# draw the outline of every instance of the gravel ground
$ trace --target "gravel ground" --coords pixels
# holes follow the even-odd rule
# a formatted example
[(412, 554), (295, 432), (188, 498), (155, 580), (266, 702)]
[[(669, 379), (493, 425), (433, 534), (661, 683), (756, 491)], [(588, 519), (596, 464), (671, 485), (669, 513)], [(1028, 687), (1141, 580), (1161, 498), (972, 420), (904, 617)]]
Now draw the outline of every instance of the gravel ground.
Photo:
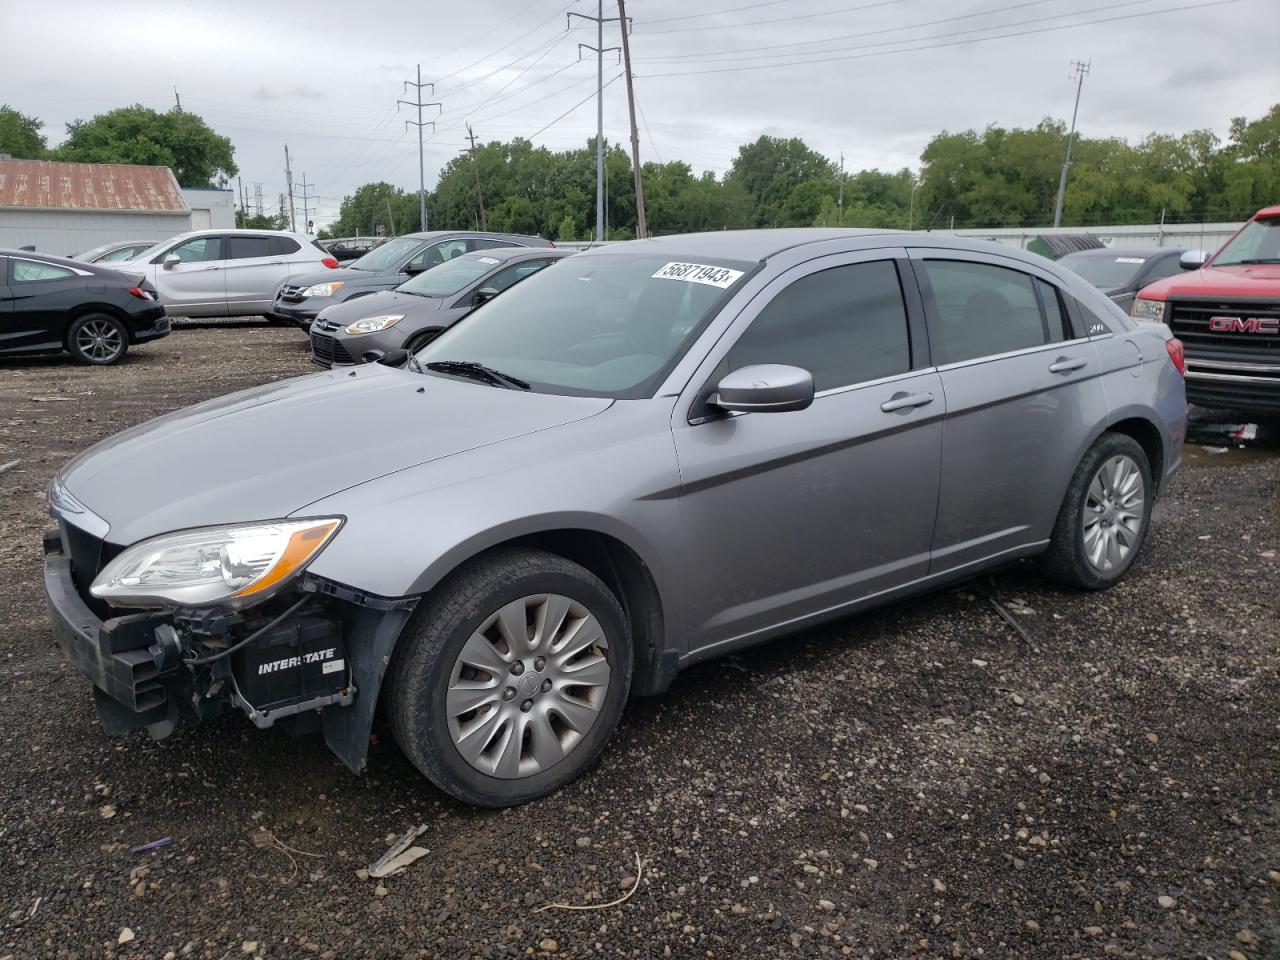
[[(0, 957), (706, 957), (1280, 957), (1280, 460), (1272, 450), (1196, 454), (1160, 502), (1144, 558), (1123, 585), (1097, 596), (1050, 587), (1027, 566), (690, 670), (664, 698), (633, 701), (600, 768), (555, 796), (513, 811), (481, 812), (454, 804), (419, 777), (382, 734), (364, 778), (350, 777), (319, 741), (254, 731), (240, 718), (183, 727), (169, 740), (108, 739), (96, 725), (86, 684), (54, 654), (41, 600), (39, 534), (47, 525), (40, 496), (55, 469), (84, 446), (127, 426), (203, 398), (309, 370), (300, 333), (249, 324), (179, 330), (113, 369), (85, 370), (62, 358), (0, 361), (0, 462), (22, 461), (0, 476)], [(382, 885), (359, 875), (397, 833), (421, 823), (430, 855)], [(1002, 600), (1031, 637), (1024, 644), (984, 597)], [(635, 888), (627, 902), (592, 911), (537, 910), (548, 902), (601, 906)], [(130, 847), (168, 836), (172, 845), (137, 855)]]

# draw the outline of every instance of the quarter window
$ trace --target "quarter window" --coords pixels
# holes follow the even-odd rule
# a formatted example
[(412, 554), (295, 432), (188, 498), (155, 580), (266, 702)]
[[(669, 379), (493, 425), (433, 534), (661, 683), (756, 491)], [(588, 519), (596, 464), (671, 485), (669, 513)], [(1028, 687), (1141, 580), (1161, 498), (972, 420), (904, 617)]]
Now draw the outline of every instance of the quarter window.
[(796, 280), (772, 299), (728, 352), (727, 371), (757, 364), (785, 364), (807, 369), (813, 376), (816, 390), (825, 390), (903, 373), (910, 369), (910, 352), (906, 313), (896, 265), (888, 260), (834, 267)]
[(936, 329), (931, 335), (931, 344), (936, 364), (952, 363), (1039, 346), (1065, 339), (1063, 312), (1055, 289), (1036, 280), (1027, 274), (1008, 268), (968, 261), (926, 260), (923, 265), (932, 293), (936, 316)]
[(74, 271), (55, 265), (19, 259), (13, 259), (13, 281), (17, 283), (59, 280), (75, 276)]

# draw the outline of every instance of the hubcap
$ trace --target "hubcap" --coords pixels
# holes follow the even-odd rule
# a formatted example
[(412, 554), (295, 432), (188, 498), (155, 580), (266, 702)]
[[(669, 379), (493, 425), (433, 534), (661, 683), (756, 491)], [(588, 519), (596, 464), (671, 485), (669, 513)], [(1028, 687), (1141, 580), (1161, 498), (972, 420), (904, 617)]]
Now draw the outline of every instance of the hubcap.
[(83, 354), (93, 360), (107, 362), (114, 359), (120, 353), (123, 341), (119, 329), (108, 321), (96, 319), (91, 319), (81, 325), (76, 334), (77, 345)]
[(1142, 473), (1132, 458), (1123, 454), (1112, 457), (1103, 463), (1090, 483), (1083, 511), (1083, 544), (1088, 562), (1099, 572), (1110, 572), (1127, 562), (1137, 543), (1143, 520), (1145, 492)]
[(540, 594), (513, 601), (485, 619), (465, 643), (453, 665), (446, 697), (447, 724), (453, 743), (466, 762), (483, 773), (505, 779), (525, 777), (547, 770), (578, 746), (596, 720), (605, 700), (610, 679), (607, 639), (598, 621), (582, 604), (559, 594)]

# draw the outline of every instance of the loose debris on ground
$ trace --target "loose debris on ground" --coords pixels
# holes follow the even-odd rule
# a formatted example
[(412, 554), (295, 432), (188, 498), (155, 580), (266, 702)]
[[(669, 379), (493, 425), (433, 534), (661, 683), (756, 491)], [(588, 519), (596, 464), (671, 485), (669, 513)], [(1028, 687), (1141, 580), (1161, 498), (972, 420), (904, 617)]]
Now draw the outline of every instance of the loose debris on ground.
[[(302, 334), (257, 324), (188, 329), (134, 352), (122, 367), (89, 371), (61, 358), (0, 361), (0, 462), (21, 461), (0, 477), (0, 959), (162, 958), (823, 957), (929, 958), (1152, 957), (1275, 960), (1280, 949), (1280, 462), (1262, 442), (1277, 426), (1259, 421), (1258, 441), (1224, 456), (1193, 458), (1159, 503), (1145, 558), (1125, 584), (1096, 596), (1059, 590), (1023, 564), (966, 587), (903, 603), (689, 671), (664, 698), (633, 701), (600, 767), (561, 793), (503, 813), (464, 808), (432, 789), (380, 734), (364, 778), (351, 777), (318, 740), (257, 731), (234, 715), (152, 743), (143, 733), (113, 741), (95, 723), (87, 685), (52, 651), (40, 590), (42, 495), (55, 469), (93, 441), (186, 404), (310, 370)], [(357, 874), (411, 823), (427, 826), (415, 842), (431, 853), (373, 887)], [(994, 597), (1031, 638), (1025, 643), (977, 590)], [(603, 905), (595, 911), (535, 910), (546, 904)], [(130, 849), (168, 835), (174, 842), (135, 856)]]

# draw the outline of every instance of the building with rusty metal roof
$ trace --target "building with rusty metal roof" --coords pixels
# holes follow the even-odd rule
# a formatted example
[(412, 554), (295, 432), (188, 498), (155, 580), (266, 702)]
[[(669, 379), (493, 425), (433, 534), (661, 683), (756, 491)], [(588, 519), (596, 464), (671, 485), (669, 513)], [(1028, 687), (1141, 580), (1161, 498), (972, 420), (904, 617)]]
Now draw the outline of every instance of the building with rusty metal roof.
[(192, 211), (171, 170), (167, 167), (23, 160), (0, 155), (0, 247), (34, 246), (38, 251), (67, 256), (103, 243), (119, 240), (162, 240), (192, 228)]

